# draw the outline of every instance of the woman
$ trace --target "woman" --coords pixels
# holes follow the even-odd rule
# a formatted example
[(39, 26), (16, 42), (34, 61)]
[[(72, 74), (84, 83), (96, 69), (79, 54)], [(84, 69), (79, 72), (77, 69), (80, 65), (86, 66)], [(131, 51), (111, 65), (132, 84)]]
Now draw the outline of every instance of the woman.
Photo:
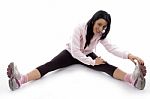
[[(109, 32), (111, 24), (111, 15), (106, 12), (101, 10), (97, 12), (96, 12), (90, 20), (85, 24), (81, 25), (76, 28), (75, 28), (74, 32), (72, 36), (71, 42), (68, 43), (66, 49), (65, 49), (50, 61), (45, 64), (38, 67), (25, 75), (21, 75), (17, 69), (13, 62), (9, 64), (7, 70), (7, 74), (9, 78), (9, 85), (11, 90), (14, 90), (20, 88), (20, 86), (32, 80), (36, 80), (39, 79), (49, 72), (55, 70), (75, 64), (81, 64), (85, 66), (95, 70), (104, 72), (116, 79), (117, 79), (128, 82), (133, 86), (138, 89), (142, 90), (145, 86), (145, 80), (144, 76), (146, 75), (146, 68), (144, 65), (144, 61), (140, 58), (129, 53), (128, 52), (119, 50), (116, 46), (112, 45), (106, 38)], [(138, 66), (137, 66), (132, 74), (128, 74), (121, 70), (117, 67), (109, 64), (105, 60), (100, 57), (99, 57), (93, 52), (92, 51), (96, 46), (99, 42), (100, 43), (105, 47), (107, 51), (121, 58), (128, 59), (135, 63), (136, 64), (135, 60), (136, 61), (138, 62)]]

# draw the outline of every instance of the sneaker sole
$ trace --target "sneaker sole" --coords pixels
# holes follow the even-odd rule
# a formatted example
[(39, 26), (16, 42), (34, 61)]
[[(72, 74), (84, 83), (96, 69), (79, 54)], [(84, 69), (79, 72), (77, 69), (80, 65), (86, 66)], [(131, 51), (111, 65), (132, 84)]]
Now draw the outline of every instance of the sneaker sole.
[(11, 79), (9, 79), (9, 86), (12, 91), (14, 90), (13, 87), (13, 83)]
[(19, 88), (20, 86), (18, 80), (14, 79), (15, 78), (10, 78), (9, 81), (9, 86), (12, 91), (13, 91)]
[(13, 78), (14, 76), (14, 63), (10, 63), (8, 66), (7, 72), (8, 71), (9, 71), (11, 72), (7, 74), (9, 78)]
[(140, 76), (142, 80), (141, 83), (141, 89), (139, 90), (143, 90), (145, 86), (146, 82), (145, 77), (144, 79), (143, 72), (141, 70), (140, 66), (139, 65), (140, 71)]

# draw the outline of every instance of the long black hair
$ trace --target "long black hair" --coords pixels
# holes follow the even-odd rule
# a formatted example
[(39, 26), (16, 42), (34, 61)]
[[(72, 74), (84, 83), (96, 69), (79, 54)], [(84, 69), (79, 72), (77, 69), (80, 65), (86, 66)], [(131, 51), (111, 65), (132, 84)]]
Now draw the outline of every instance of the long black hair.
[(107, 21), (107, 25), (104, 33), (102, 33), (102, 37), (101, 35), (100, 40), (101, 40), (105, 39), (110, 30), (111, 20), (111, 18), (110, 13), (109, 15), (106, 11), (100, 10), (101, 11), (97, 11), (87, 23), (87, 27), (86, 42), (84, 48), (85, 49), (88, 45), (89, 47), (90, 41), (94, 35), (93, 31), (93, 27), (95, 22), (96, 21), (101, 18), (101, 19), (105, 19), (103, 20)]

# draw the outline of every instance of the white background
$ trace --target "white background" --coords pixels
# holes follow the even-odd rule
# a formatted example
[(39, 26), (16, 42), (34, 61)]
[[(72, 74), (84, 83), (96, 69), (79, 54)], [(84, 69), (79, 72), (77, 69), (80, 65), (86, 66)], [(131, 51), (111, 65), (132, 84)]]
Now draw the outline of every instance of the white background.
[[(17, 99), (77, 99), (100, 99), (104, 98), (107, 99), (113, 98), (144, 99), (148, 99), (150, 96), (150, 75), (149, 77), (150, 62), (149, 41), (150, 43), (149, 34), (150, 32), (149, 27), (150, 19), (149, 4), (149, 0), (81, 0), (15, 0), (1, 0), (0, 3), (0, 99), (11, 99), (9, 98)], [(7, 65), (12, 61), (16, 63), (20, 72), (23, 74), (27, 73), (38, 66), (43, 64), (49, 61), (61, 51), (65, 48), (65, 44), (69, 41), (70, 34), (73, 33), (73, 28), (80, 24), (89, 20), (92, 16), (97, 10), (104, 10), (111, 14), (112, 19), (112, 23), (110, 32), (108, 36), (112, 42), (121, 48), (127, 50), (135, 55), (139, 56), (144, 60), (147, 67), (148, 72), (146, 78), (147, 81), (145, 89), (141, 91), (134, 88), (124, 82), (113, 79), (107, 75), (103, 73), (92, 70), (80, 65), (76, 65), (54, 72), (52, 72), (45, 76), (41, 79), (37, 81), (28, 83), (23, 86), (20, 89), (13, 92), (9, 90), (8, 83), (8, 79), (6, 73)], [(97, 55), (101, 56), (110, 63), (117, 66), (126, 72), (131, 74), (134, 68), (134, 64), (128, 60), (124, 60), (114, 56), (106, 51), (99, 43), (96, 50)]]

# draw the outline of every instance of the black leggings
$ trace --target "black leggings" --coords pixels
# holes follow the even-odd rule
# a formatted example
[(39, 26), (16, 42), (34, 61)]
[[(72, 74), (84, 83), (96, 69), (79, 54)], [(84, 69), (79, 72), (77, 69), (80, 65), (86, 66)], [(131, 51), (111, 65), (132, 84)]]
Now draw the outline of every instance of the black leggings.
[[(47, 63), (36, 68), (37, 69), (38, 69), (41, 75), (41, 77), (42, 77), (49, 72), (54, 70), (69, 66), (75, 64), (81, 64), (85, 66), (95, 70), (104, 72), (108, 74), (113, 77), (113, 74), (117, 67), (114, 66), (107, 63), (93, 66), (91, 65), (87, 65), (72, 57), (72, 56), (67, 50), (63, 50), (62, 52), (55, 57), (49, 62), (47, 62)], [(87, 55), (88, 56), (89, 56), (93, 59), (97, 58), (98, 56), (94, 53), (93, 52)]]

